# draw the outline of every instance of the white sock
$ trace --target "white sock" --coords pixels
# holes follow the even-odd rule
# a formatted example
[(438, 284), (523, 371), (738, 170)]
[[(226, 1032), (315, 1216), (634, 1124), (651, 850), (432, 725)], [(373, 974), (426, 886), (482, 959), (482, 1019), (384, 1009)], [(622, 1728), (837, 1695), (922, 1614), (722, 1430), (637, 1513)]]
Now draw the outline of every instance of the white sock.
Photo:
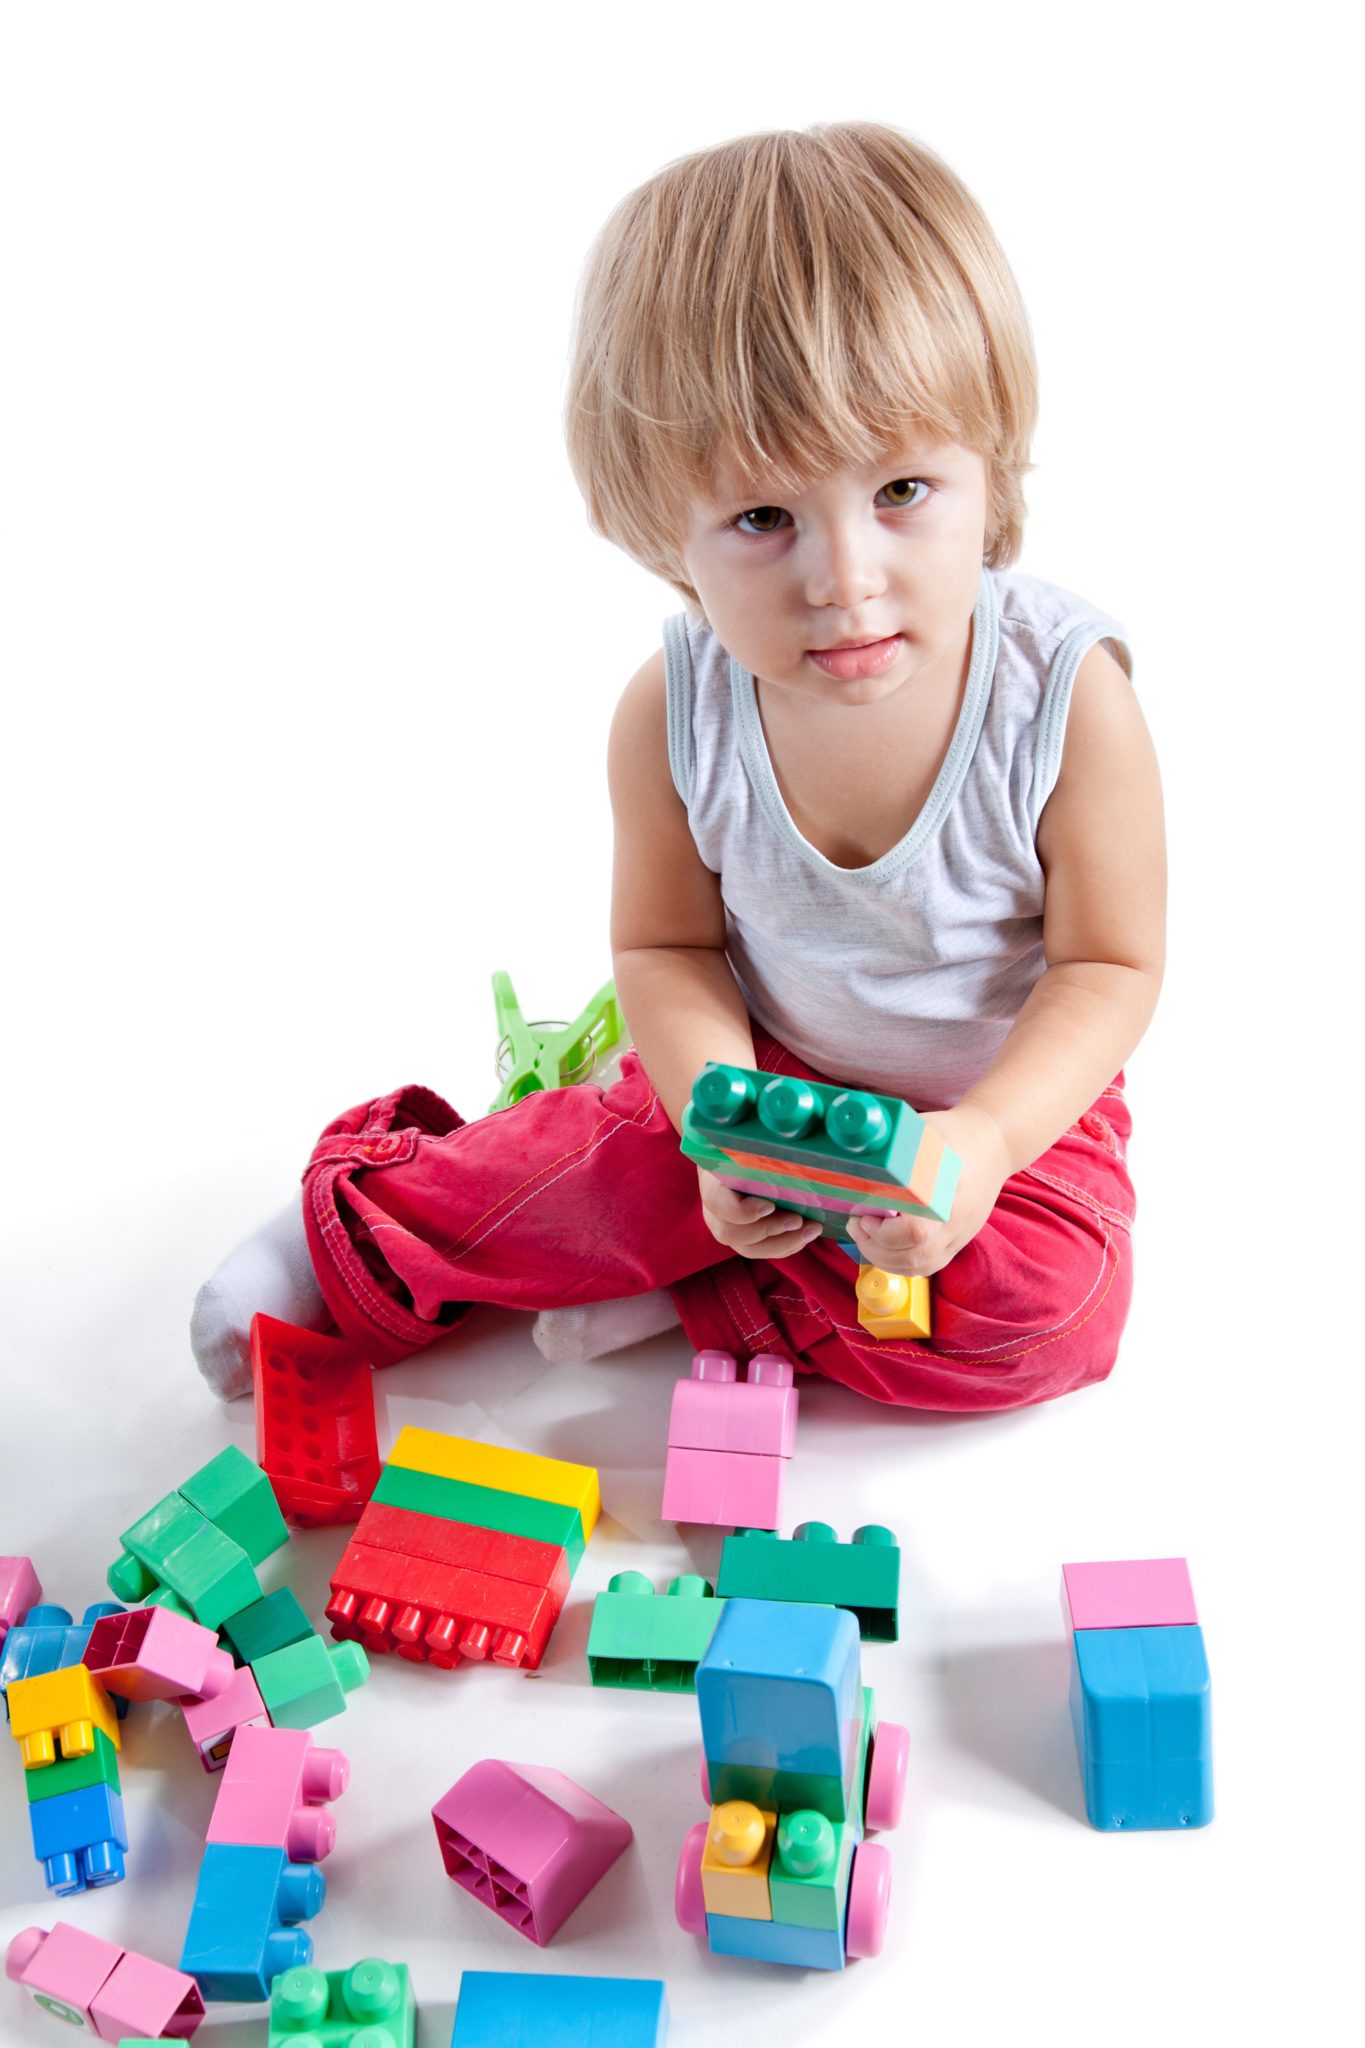
[(282, 1211), (234, 1249), (196, 1295), (190, 1326), (190, 1345), (201, 1374), (217, 1397), (227, 1401), (251, 1391), (250, 1321), (258, 1311), (305, 1328), (324, 1326), (331, 1320), (315, 1276), (306, 1240), (300, 1195)]
[(583, 1364), (616, 1350), (641, 1341), (678, 1325), (679, 1319), (669, 1291), (659, 1290), (635, 1296), (565, 1309), (540, 1311), (531, 1332), (537, 1348), (548, 1361), (558, 1364)]

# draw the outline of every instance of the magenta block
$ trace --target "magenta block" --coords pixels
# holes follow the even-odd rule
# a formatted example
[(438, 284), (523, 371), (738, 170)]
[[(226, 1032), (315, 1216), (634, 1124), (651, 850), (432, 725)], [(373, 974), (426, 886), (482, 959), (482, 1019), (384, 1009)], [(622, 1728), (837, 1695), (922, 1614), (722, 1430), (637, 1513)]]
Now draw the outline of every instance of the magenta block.
[(26, 1556), (0, 1556), (0, 1647), (9, 1628), (22, 1622), (29, 1609), (40, 1602), (42, 1589), (31, 1560)]
[(349, 1762), (342, 1751), (314, 1746), (309, 1731), (269, 1726), (242, 1726), (233, 1738), (206, 1838), (207, 1842), (284, 1848), (290, 1861), (318, 1862), (327, 1856), (335, 1844), (335, 1817), (323, 1807), (343, 1794), (349, 1778)]
[(6, 1948), (5, 1973), (55, 2016), (74, 2024), (78, 2021), (93, 2033), (97, 2031), (91, 2013), (91, 2006), (123, 1952), (119, 1946), (60, 1921), (49, 1932), (33, 1926), (15, 1935)]
[[(669, 1447), (788, 1457), (794, 1452), (798, 1399), (791, 1363), (772, 1354), (761, 1354), (750, 1361), (745, 1382), (736, 1381), (734, 1360), (727, 1354), (702, 1352), (694, 1358), (691, 1378), (679, 1381), (674, 1390), (668, 1436)], [(729, 1365), (728, 1377), (711, 1369), (711, 1361), (723, 1360)]]
[[(878, 1207), (865, 1196), (856, 1198), (822, 1190), (818, 1198), (818, 1208), (829, 1213), (840, 1213), (871, 1218), (885, 1218), (898, 1213), (883, 1206)], [(742, 1179), (721, 1175), (724, 1184), (737, 1192), (780, 1201), (782, 1191), (772, 1183)], [(805, 1198), (814, 1203), (815, 1198)]]
[(93, 1628), (82, 1660), (108, 1692), (133, 1701), (200, 1700), (218, 1697), (228, 1687), (235, 1669), (230, 1653), (220, 1647), (216, 1632), (166, 1608), (158, 1606), (102, 1617)]
[(200, 1989), (191, 1976), (131, 1951), (125, 1951), (90, 2007), (100, 2039), (111, 2042), (132, 2038), (186, 2040), (192, 2037), (206, 2013)]
[(51, 2014), (112, 2043), (131, 2038), (189, 2039), (205, 2015), (202, 1996), (191, 1977), (60, 1921), (48, 1932), (32, 1927), (13, 1937), (6, 1955), (6, 1973)]
[(431, 1810), (445, 1869), (453, 1879), (534, 1943), (545, 1945), (633, 1838), (630, 1824), (559, 1771), (548, 1768), (487, 1759), (472, 1766)]
[(1064, 1564), (1062, 1570), (1061, 1603), (1069, 1634), (1075, 1630), (1194, 1625), (1198, 1619), (1186, 1561), (1183, 1557), (1150, 1560)]
[(269, 1718), (250, 1667), (244, 1666), (235, 1671), (227, 1686), (212, 1699), (182, 1706), (186, 1727), (198, 1750), (203, 1768), (210, 1773), (224, 1768), (236, 1731), (241, 1727), (269, 1725)]
[(777, 1529), (782, 1519), (782, 1493), (787, 1463), (784, 1457), (670, 1447), (666, 1459), (662, 1515), (667, 1520), (736, 1528)]

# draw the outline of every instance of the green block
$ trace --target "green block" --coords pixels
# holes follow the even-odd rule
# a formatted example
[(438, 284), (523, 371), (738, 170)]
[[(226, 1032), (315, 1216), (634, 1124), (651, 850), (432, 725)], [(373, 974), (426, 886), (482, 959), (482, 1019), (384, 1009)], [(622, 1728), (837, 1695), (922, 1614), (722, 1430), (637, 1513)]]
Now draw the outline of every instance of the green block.
[(251, 1664), (273, 1651), (303, 1640), (316, 1632), (293, 1591), (286, 1586), (227, 1619), (221, 1631), (238, 1664)]
[(234, 1444), (228, 1446), (179, 1487), (180, 1494), (221, 1532), (240, 1546), (255, 1566), (288, 1542), (288, 1531), (266, 1474)]
[(506, 1534), (530, 1538), (562, 1547), (566, 1551), (571, 1575), (575, 1572), (585, 1547), (581, 1515), (576, 1508), (390, 1465), (383, 1469), (372, 1500)]
[(363, 2040), (364, 2048), (414, 2048), (416, 2011), (408, 1967), (369, 1957), (345, 1971), (324, 1972), (313, 1966), (295, 1966), (275, 1978), (271, 1988), (268, 2048), (349, 2048)]
[(121, 1599), (172, 1606), (172, 1601), (158, 1598), (156, 1588), (165, 1588), (201, 1625), (216, 1629), (229, 1617), (263, 1598), (251, 1561), (237, 1543), (213, 1525), (178, 1493), (170, 1494), (121, 1535), (124, 1553), (109, 1570), (108, 1583)]
[(267, 1654), (250, 1667), (273, 1726), (308, 1730), (346, 1708), (345, 1694), (365, 1681), (370, 1669), (365, 1650), (352, 1641), (330, 1647), (315, 1635)]
[(893, 1532), (877, 1524), (856, 1529), (851, 1543), (839, 1543), (831, 1525), (813, 1522), (800, 1524), (789, 1541), (765, 1531), (741, 1531), (725, 1539), (717, 1583), (720, 1598), (744, 1597), (792, 1603), (832, 1605), (850, 1609), (857, 1619), (863, 1640), (897, 1641), (900, 1553)]
[(715, 1598), (711, 1586), (697, 1574), (675, 1577), (661, 1598), (645, 1574), (629, 1571), (615, 1575), (595, 1602), (587, 1649), (587, 1659), (593, 1684), (606, 1687), (684, 1693), (694, 1692), (696, 1667), (710, 1642), (723, 1602)]
[(807, 1809), (788, 1814), (779, 1821), (769, 1879), (772, 1920), (780, 1924), (837, 1931), (843, 1925), (853, 1852), (862, 1831), (851, 1823), (832, 1823), (822, 1813)]
[(89, 1756), (68, 1758), (59, 1755), (52, 1764), (41, 1768), (24, 1770), (23, 1776), (29, 1804), (65, 1793), (83, 1790), (97, 1784), (107, 1784), (114, 1793), (121, 1791), (117, 1754), (112, 1743), (101, 1728), (94, 1731), (95, 1748)]

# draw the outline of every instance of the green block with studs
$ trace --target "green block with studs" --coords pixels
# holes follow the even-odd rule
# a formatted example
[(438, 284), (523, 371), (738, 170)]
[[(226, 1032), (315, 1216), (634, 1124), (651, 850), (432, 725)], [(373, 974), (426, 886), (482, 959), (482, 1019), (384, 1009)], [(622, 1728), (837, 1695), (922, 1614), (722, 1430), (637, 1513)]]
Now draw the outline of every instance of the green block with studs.
[(328, 1647), (317, 1635), (268, 1653), (250, 1666), (272, 1725), (307, 1730), (345, 1709), (345, 1694), (363, 1683), (369, 1673), (369, 1660), (361, 1646), (351, 1641)]
[(229, 1445), (179, 1487), (182, 1497), (243, 1550), (255, 1566), (287, 1543), (289, 1533), (266, 1474), (235, 1445)]
[(837, 1931), (843, 1924), (853, 1852), (862, 1831), (849, 1822), (835, 1823), (818, 1811), (808, 1809), (791, 1812), (779, 1821), (769, 1877), (772, 1920), (780, 1924)]
[(27, 1769), (22, 1773), (29, 1804), (70, 1792), (85, 1790), (97, 1784), (105, 1784), (116, 1794), (121, 1791), (117, 1754), (112, 1743), (101, 1728), (94, 1729), (94, 1749), (88, 1756), (66, 1757), (59, 1754), (51, 1764), (38, 1769)]
[(698, 1574), (675, 1576), (662, 1597), (656, 1594), (649, 1578), (636, 1570), (616, 1574), (595, 1602), (586, 1655), (593, 1684), (603, 1687), (684, 1693), (695, 1692), (696, 1667), (710, 1642), (723, 1602), (715, 1597), (711, 1585)]
[(739, 1597), (794, 1603), (832, 1605), (848, 1609), (855, 1615), (864, 1641), (897, 1641), (900, 1554), (894, 1533), (880, 1525), (865, 1525), (855, 1531), (851, 1542), (840, 1543), (832, 1526), (819, 1522), (799, 1524), (791, 1539), (781, 1539), (769, 1531), (743, 1530), (725, 1539), (716, 1588), (721, 1599)]
[(229, 1617), (263, 1598), (253, 1564), (244, 1551), (177, 1492), (167, 1496), (120, 1535), (124, 1553), (108, 1571), (108, 1584), (119, 1598), (134, 1604), (163, 1605), (188, 1613), (204, 1627), (216, 1629)]

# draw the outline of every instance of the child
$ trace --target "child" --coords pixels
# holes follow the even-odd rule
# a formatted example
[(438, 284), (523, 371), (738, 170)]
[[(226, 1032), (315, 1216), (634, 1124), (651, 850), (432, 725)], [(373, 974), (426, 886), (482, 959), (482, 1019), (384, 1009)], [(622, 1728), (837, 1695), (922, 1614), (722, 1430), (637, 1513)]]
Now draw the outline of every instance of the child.
[[(618, 1084), (538, 1095), (470, 1125), (428, 1090), (409, 1087), (345, 1113), (320, 1138), (304, 1175), (304, 1199), (232, 1256), (195, 1304), (195, 1354), (220, 1393), (241, 1391), (250, 1311), (336, 1324), (387, 1363), (455, 1327), (477, 1300), (542, 1310), (536, 1338), (548, 1355), (596, 1355), (680, 1319), (694, 1347), (773, 1351), (880, 1400), (944, 1410), (1013, 1407), (1104, 1378), (1112, 1367), (1132, 1290), (1123, 1066), (1150, 1019), (1162, 975), (1164, 862), (1159, 781), (1119, 626), (1070, 593), (1014, 572), (1037, 391), (1028, 325), (1011, 273), (975, 200), (933, 154), (889, 127), (857, 122), (745, 138), (671, 164), (620, 204), (597, 242), (583, 279), (567, 408), (568, 451), (594, 526), (677, 589), (687, 605), (622, 694), (607, 766), (616, 831), (611, 934), (617, 988), (634, 1043)], [(858, 1328), (851, 1260), (811, 1224), (725, 1187), (682, 1157), (677, 1132), (693, 1078), (708, 1058), (900, 1094), (926, 1113), (963, 1162), (950, 1220), (855, 1221), (850, 1232), (868, 1262), (935, 1278), (932, 1340), (875, 1340)]]

